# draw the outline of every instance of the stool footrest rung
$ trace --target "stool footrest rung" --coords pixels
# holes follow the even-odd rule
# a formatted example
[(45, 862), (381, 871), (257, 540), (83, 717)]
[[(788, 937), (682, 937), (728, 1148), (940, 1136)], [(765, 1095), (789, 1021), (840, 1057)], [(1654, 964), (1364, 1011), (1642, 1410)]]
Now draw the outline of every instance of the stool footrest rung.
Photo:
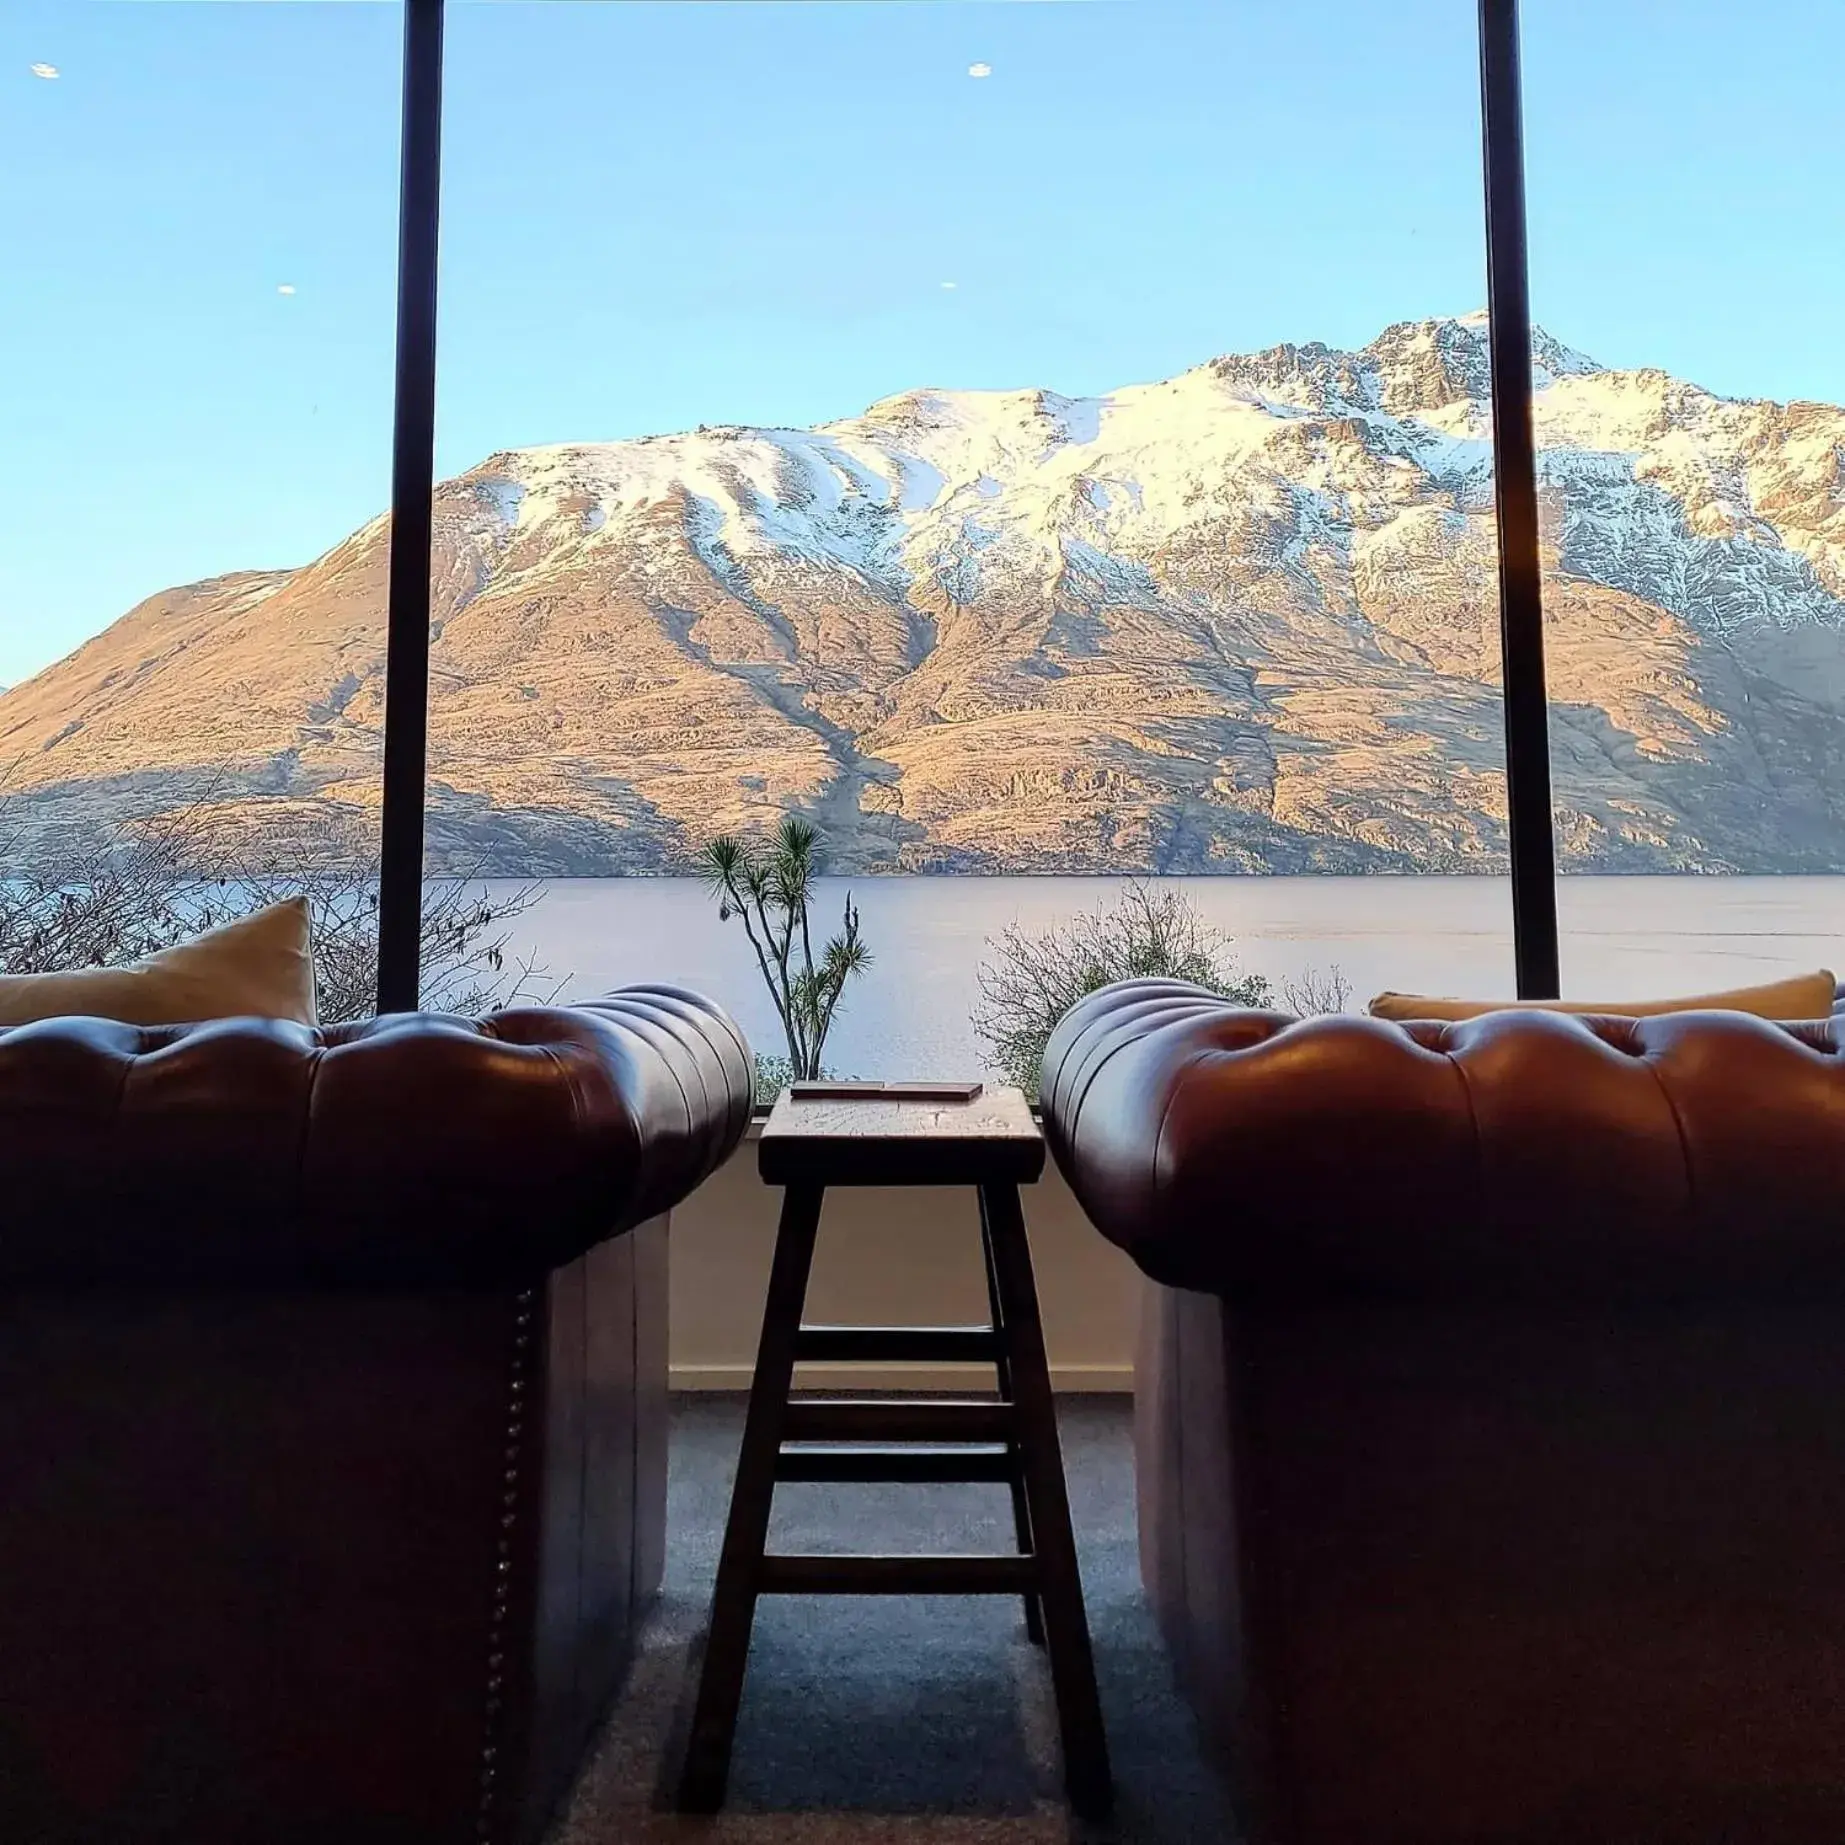
[(1001, 1401), (940, 1399), (796, 1400), (786, 1405), (781, 1434), (785, 1442), (966, 1443), (1004, 1443), (1014, 1438), (1017, 1418), (1012, 1404)]
[(1030, 1556), (988, 1555), (764, 1555), (757, 1570), (756, 1588), (762, 1594), (1018, 1595), (1036, 1589), (1036, 1560)]
[(775, 1476), (779, 1482), (951, 1484), (956, 1483), (1010, 1483), (1018, 1474), (1019, 1464), (1013, 1452), (1003, 1445), (936, 1445), (824, 1444), (781, 1447)]
[(888, 1363), (930, 1364), (959, 1362), (993, 1364), (1002, 1356), (999, 1334), (990, 1326), (949, 1326), (915, 1327), (811, 1325), (801, 1327), (796, 1344), (797, 1362)]

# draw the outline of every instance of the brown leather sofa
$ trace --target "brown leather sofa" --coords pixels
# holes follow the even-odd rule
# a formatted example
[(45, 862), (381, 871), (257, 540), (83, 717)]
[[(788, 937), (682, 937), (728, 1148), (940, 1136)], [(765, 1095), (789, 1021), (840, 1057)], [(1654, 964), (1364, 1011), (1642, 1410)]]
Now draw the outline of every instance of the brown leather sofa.
[(8, 1845), (476, 1845), (537, 1837), (626, 1665), (639, 1618), (661, 1575), (665, 1537), (666, 1213), (733, 1150), (749, 1119), (752, 1061), (734, 1025), (695, 995), (652, 986), (575, 1008), (512, 1010), (475, 1021), (417, 1015), (317, 1030), (245, 1019), (159, 1030), (70, 1018), (0, 1032), (0, 1831)]
[(1845, 1840), (1845, 1018), (1784, 1026), (1715, 1012), (1630, 1021), (1503, 1013), (1452, 1026), (1239, 1011), (1179, 982), (1139, 981), (1108, 989), (1076, 1007), (1045, 1057), (1044, 1122), (1056, 1159), (1095, 1223), (1153, 1278), (1137, 1404), (1143, 1575), (1207, 1738), (1224, 1754), (1253, 1839), (1303, 1845), (1712, 1845)]

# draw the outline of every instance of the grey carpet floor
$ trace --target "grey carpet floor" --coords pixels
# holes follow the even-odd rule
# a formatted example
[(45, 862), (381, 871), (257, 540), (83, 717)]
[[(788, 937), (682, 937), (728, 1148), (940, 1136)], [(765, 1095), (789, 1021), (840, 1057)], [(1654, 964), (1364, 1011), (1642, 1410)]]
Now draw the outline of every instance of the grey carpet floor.
[[(676, 1816), (669, 1803), (743, 1422), (740, 1398), (686, 1397), (675, 1406), (667, 1579), (629, 1681), (551, 1838), (551, 1845), (648, 1845), (652, 1840), (727, 1845), (870, 1845), (873, 1841), (968, 1845), (1224, 1845), (1235, 1835), (1138, 1585), (1129, 1405), (1125, 1398), (1061, 1398), (1062, 1439), (1117, 1792), (1117, 1813), (1107, 1825), (1080, 1825), (1061, 1803), (1054, 1709), (1042, 1653), (1027, 1643), (1017, 1603), (986, 1598), (769, 1598), (758, 1614), (726, 1809), (713, 1819)], [(779, 1487), (770, 1546), (785, 1550), (1008, 1550), (1012, 1540), (1009, 1503), (1003, 1487), (851, 1487), (799, 1485)]]

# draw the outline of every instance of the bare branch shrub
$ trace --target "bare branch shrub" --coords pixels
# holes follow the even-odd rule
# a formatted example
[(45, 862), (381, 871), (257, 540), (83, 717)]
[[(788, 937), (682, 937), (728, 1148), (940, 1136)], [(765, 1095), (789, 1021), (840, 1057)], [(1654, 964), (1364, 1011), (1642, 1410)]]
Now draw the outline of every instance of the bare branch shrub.
[(1043, 1052), (1052, 1030), (1077, 1000), (1115, 981), (1140, 977), (1167, 977), (1194, 982), (1239, 1004), (1256, 1007), (1268, 1005), (1273, 993), (1266, 978), (1238, 972), (1228, 938), (1204, 924), (1181, 891), (1129, 879), (1114, 903), (1033, 936), (1014, 923), (987, 944), (993, 955), (977, 969), (980, 998), (970, 1021), (1001, 1072), (1032, 1096), (1038, 1091)]
[(1031, 1096), (1039, 1090), (1043, 1050), (1054, 1027), (1079, 999), (1117, 980), (1162, 976), (1192, 982), (1243, 1006), (1266, 1007), (1277, 1002), (1299, 1017), (1345, 1010), (1351, 985), (1338, 967), (1310, 968), (1274, 987), (1264, 975), (1239, 972), (1230, 939), (1204, 923), (1182, 891), (1129, 879), (1114, 903), (1033, 936), (1012, 924), (987, 945), (992, 953), (976, 972), (981, 997), (971, 1020), (998, 1068)]
[(1299, 1017), (1341, 1013), (1347, 1009), (1352, 995), (1351, 983), (1336, 964), (1323, 971), (1314, 967), (1305, 968), (1298, 977), (1283, 977), (1278, 984), (1283, 1008)]
[[(328, 1024), (367, 1017), (375, 1010), (378, 942), (378, 848), (357, 813), (311, 809), (288, 834), (250, 835), (207, 799), (114, 829), (68, 829), (25, 846), (0, 797), (0, 972), (24, 973), (122, 965), (287, 898), (304, 896), (310, 911), (319, 1015)], [(421, 920), (423, 1008), (467, 1014), (554, 997), (559, 985), (533, 962), (509, 960), (510, 924), (536, 904), (542, 887), (528, 884), (497, 898), (478, 878), (434, 879), (425, 885)]]

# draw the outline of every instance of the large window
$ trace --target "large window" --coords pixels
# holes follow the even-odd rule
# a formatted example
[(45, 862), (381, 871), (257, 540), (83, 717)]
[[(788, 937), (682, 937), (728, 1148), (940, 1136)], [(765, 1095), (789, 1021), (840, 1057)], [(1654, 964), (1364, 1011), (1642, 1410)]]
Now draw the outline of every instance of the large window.
[[(1477, 51), (1471, 7), (1344, 1), (1313, 16), (1253, 0), (1038, 6), (454, 1), (447, 7), (436, 486), (429, 608), (398, 595), (397, 637), (430, 647), (423, 999), (440, 1004), (673, 977), (717, 993), (773, 1056), (782, 1030), (746, 933), (700, 879), (712, 840), (811, 825), (828, 869), (813, 898), (818, 947), (853, 903), (873, 962), (848, 985), (824, 1061), (866, 1075), (980, 1068), (981, 965), (1137, 892), (1143, 920), (1174, 904), (1233, 942), (1217, 970), (1291, 1005), (1422, 986), (1496, 997), (1514, 991)], [(382, 777), (403, 5), (42, 2), (8, 12), (0, 197), (16, 281), (0, 294), (12, 413), (0, 484), (18, 538), (0, 556), (0, 890), (65, 889), (150, 848), (191, 868), (167, 929), (306, 877), (348, 923), (336, 1011), (363, 1005)], [(1556, 0), (1526, 22), (1534, 386), (1565, 993), (1670, 991), (1824, 958), (1841, 868), (1844, 374), (1832, 331), (1845, 239), (1825, 89), (1845, 42), (1831, 9), (1771, 0), (1744, 40), (1714, 5), (1602, 15)]]
[(1539, 449), (1557, 847), (1566, 876), (1560, 888), (1565, 991), (1673, 993), (1836, 962), (1845, 844), (1845, 352), (1837, 334), (1845, 284), (1845, 162), (1832, 126), (1845, 47), (1845, 13), (1801, 0), (1767, 0), (1740, 17), (1716, 5), (1612, 9), (1553, 0), (1528, 9), (1525, 48), (1534, 309), (1543, 326), (1534, 404)]
[(1152, 876), (1235, 942), (1241, 970), (1277, 981), (1336, 965), (1357, 990), (1421, 982), (1511, 992), (1475, 39), (1463, 9), (1345, 4), (1313, 25), (1253, 0), (1097, 6), (685, 5), (457, 6), (448, 29), (429, 870), (547, 884), (515, 933), (568, 991), (673, 974), (720, 994), (770, 1052), (781, 1034), (749, 945), (695, 878), (706, 842), (802, 815), (819, 830), (831, 866), (814, 922), (830, 933), (851, 891), (875, 962), (848, 990), (827, 1061), (869, 1075), (979, 1068), (975, 970), (1008, 924), (1032, 934), (1113, 902), (1126, 875)]
[(8, 253), (0, 309), (7, 406), (0, 483), (8, 537), (0, 556), (0, 762), (6, 960), (14, 967), (124, 958), (283, 888), (310, 888), (322, 930), (322, 1008), (336, 1016), (371, 1006), (371, 882), (378, 845), (390, 435), (401, 9), (393, 5), (108, 4), (106, 0), (21, 0), (0, 21), (0, 231)]

